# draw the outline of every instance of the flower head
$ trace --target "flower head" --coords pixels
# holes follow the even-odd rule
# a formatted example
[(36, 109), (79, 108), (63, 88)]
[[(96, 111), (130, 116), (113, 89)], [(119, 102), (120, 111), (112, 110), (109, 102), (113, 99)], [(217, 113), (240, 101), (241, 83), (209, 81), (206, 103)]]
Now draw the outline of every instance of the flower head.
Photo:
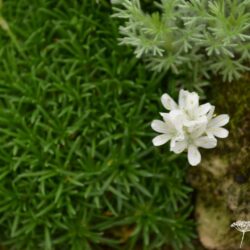
[(245, 233), (250, 231), (250, 221), (237, 221), (233, 223), (232, 222), (231, 227), (233, 227), (239, 231), (243, 233), (241, 241), (240, 248), (241, 248), (243, 242), (244, 236)]
[(250, 221), (237, 221), (233, 223), (232, 222), (231, 227), (233, 227), (239, 231), (242, 232), (246, 232), (250, 231)]
[(153, 139), (153, 143), (156, 147), (162, 145), (170, 141), (170, 150), (177, 154), (187, 150), (189, 163), (194, 166), (199, 164), (201, 160), (201, 155), (198, 148), (205, 148), (207, 149), (216, 147), (217, 143), (216, 137), (220, 138), (224, 138), (228, 136), (228, 131), (222, 127), (229, 121), (229, 115), (221, 115), (214, 118), (214, 106), (208, 103), (199, 106), (199, 97), (197, 93), (183, 90), (180, 90), (178, 104), (167, 94), (163, 94), (161, 98), (162, 105), (170, 112), (166, 113), (160, 113), (164, 121), (158, 120), (154, 120), (151, 124), (152, 129), (162, 134), (157, 136)]

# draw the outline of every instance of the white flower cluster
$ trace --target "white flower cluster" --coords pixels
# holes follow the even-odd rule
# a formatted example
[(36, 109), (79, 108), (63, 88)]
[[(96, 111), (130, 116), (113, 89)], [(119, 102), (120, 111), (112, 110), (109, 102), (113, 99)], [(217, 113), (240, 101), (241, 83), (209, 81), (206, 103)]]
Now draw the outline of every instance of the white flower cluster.
[(240, 245), (240, 249), (242, 247), (243, 239), (244, 241), (244, 236), (246, 232), (250, 232), (250, 221), (237, 221), (233, 223), (232, 222), (231, 227), (233, 227), (239, 231), (243, 233)]
[(170, 150), (178, 154), (186, 150), (187, 150), (189, 163), (194, 166), (199, 164), (201, 160), (201, 155), (198, 149), (199, 147), (208, 149), (216, 147), (217, 143), (216, 137), (221, 138), (226, 138), (228, 135), (228, 130), (221, 127), (229, 122), (229, 116), (225, 114), (217, 116), (214, 115), (214, 111), (215, 107), (208, 103), (199, 106), (199, 97), (197, 93), (183, 90), (180, 90), (178, 104), (167, 94), (162, 94), (161, 101), (165, 109), (169, 111), (168, 113), (160, 113), (164, 121), (158, 120), (154, 120), (151, 124), (152, 129), (162, 134), (157, 136), (153, 139), (153, 143), (156, 147), (162, 145), (170, 141)]
[(250, 221), (237, 221), (233, 223), (232, 222), (231, 227), (233, 227), (239, 231), (242, 232), (246, 232), (250, 231)]

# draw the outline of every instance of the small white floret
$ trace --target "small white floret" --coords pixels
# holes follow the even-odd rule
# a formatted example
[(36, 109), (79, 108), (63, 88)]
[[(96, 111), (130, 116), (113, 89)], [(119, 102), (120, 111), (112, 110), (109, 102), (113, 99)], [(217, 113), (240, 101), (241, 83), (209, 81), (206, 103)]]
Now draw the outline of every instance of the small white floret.
[(250, 221), (243, 221), (239, 220), (241, 221), (237, 221), (231, 224), (231, 227), (233, 227), (239, 231), (242, 232), (242, 237), (240, 245), (240, 249), (242, 247), (243, 239), (244, 241), (244, 236), (246, 232), (250, 232)]

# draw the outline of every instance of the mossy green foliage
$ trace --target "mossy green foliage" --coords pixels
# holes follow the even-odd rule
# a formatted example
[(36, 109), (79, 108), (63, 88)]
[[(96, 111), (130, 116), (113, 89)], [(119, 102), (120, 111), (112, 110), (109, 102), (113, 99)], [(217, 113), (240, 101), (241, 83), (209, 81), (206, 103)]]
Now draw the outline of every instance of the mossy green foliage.
[[(229, 192), (233, 199), (237, 201), (237, 211), (241, 211), (243, 207), (248, 217), (249, 217), (249, 193), (250, 187), (249, 183), (250, 175), (250, 164), (249, 166), (250, 157), (249, 153), (250, 149), (250, 105), (250, 74), (246, 74), (241, 80), (223, 83), (218, 79), (213, 79), (213, 83), (210, 94), (211, 101), (216, 107), (216, 113), (220, 114), (221, 113), (229, 114), (230, 118), (230, 123), (226, 125), (229, 132), (228, 140), (220, 141), (216, 156), (213, 152), (208, 153), (209, 162), (204, 164), (211, 171), (213, 167), (220, 175), (215, 178), (209, 171), (201, 171), (199, 176), (191, 181), (195, 187), (202, 191), (200, 193), (204, 201), (208, 200), (208, 204), (214, 205), (217, 203), (225, 203), (225, 198), (219, 196), (222, 194), (218, 194), (218, 201), (213, 193), (208, 194), (208, 190), (215, 190), (222, 184), (233, 180), (232, 188)], [(240, 213), (235, 211), (236, 216), (232, 219), (236, 220), (240, 218)], [(196, 176), (196, 172), (192, 169), (192, 177)], [(232, 191), (236, 188), (237, 192)]]
[(243, 174), (245, 182), (250, 178), (250, 168), (249, 163), (250, 157), (249, 153), (250, 147), (250, 116), (249, 118), (250, 108), (249, 104), (250, 102), (250, 75), (246, 74), (241, 80), (230, 83), (222, 83), (219, 81), (215, 81), (212, 93), (212, 96), (214, 96), (214, 101), (217, 105), (217, 111), (227, 113), (230, 115), (229, 132), (230, 130), (229, 141), (225, 145), (224, 151), (231, 153), (228, 155), (230, 163), (237, 174)]
[(160, 110), (159, 98), (163, 75), (149, 74), (133, 55), (131, 51), (117, 44), (117, 22), (110, 18), (111, 8), (109, 1), (102, 1), (99, 5), (94, 1), (55, 1), (43, 0), (37, 1), (22, 0), (18, 1), (5, 1), (1, 11), (2, 18), (8, 25), (7, 29), (0, 30), (0, 100), (1, 104), (0, 115), (0, 242), (8, 249), (32, 250), (37, 249), (84, 250), (95, 249), (134, 249), (138, 242), (145, 249), (159, 249), (167, 243), (175, 249), (188, 248), (193, 235), (192, 224), (188, 218), (190, 211), (190, 189), (184, 183), (186, 167), (186, 160), (172, 155), (167, 148), (155, 149), (150, 142), (154, 135), (150, 127), (150, 123)]

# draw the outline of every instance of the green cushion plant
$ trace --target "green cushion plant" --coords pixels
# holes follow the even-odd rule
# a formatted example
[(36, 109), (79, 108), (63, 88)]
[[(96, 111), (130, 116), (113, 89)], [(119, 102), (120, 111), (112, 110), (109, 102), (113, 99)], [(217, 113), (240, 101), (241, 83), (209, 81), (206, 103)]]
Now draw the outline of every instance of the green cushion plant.
[[(39, 249), (45, 250), (134, 249), (136, 245), (140, 245), (145, 249), (158, 249), (167, 244), (175, 249), (188, 248), (194, 235), (193, 223), (188, 219), (191, 211), (190, 188), (185, 184), (186, 160), (172, 155), (165, 149), (155, 149), (151, 141), (154, 134), (150, 127), (150, 122), (158, 111), (160, 91), (164, 74), (152, 74), (134, 57), (131, 50), (117, 45), (118, 23), (110, 18), (112, 11), (109, 1), (102, 1), (98, 4), (94, 1), (63, 0), (59, 1), (42, 0), (38, 1), (21, 0), (4, 2), (1, 13), (4, 26), (0, 33), (0, 104), (0, 243), (8, 249), (30, 250)], [(169, 91), (175, 95), (176, 91)]]

